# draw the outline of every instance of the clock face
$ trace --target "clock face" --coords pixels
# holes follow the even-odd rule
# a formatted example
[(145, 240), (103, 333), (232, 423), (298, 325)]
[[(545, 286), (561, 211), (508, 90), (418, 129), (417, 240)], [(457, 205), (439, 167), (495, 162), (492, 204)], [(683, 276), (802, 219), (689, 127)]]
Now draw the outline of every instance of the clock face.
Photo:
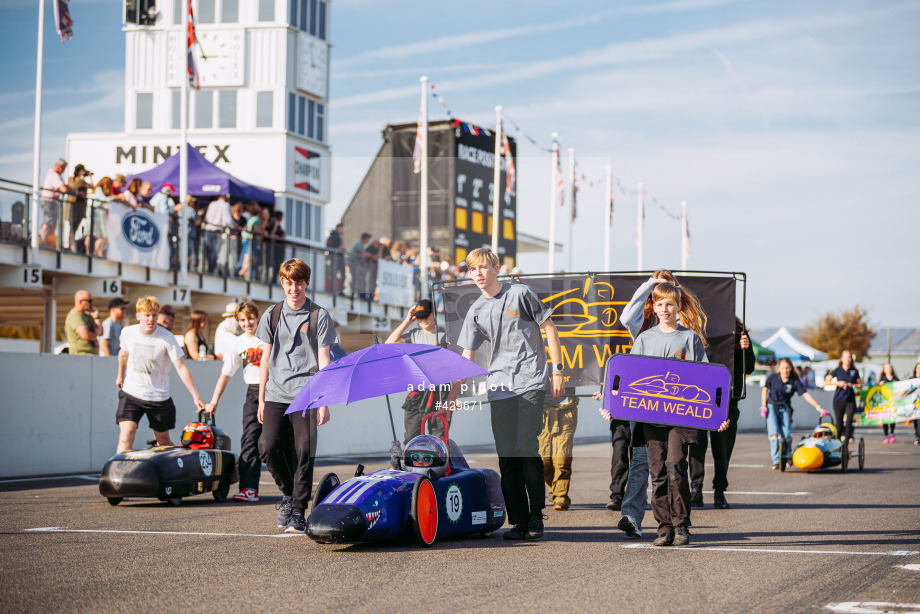
[(298, 53), (297, 88), (322, 98), (326, 98), (326, 92), (328, 61), (328, 44), (305, 33), (298, 33)]
[(196, 61), (202, 87), (243, 86), (245, 79), (245, 37), (244, 32), (237, 30), (202, 30), (198, 28), (197, 33), (198, 42), (196, 54)]

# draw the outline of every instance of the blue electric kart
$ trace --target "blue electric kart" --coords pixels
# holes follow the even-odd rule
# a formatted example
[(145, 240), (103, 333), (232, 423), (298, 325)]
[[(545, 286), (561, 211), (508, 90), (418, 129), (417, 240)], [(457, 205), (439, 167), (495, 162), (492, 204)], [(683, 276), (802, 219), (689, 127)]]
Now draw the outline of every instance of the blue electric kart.
[(458, 445), (448, 437), (448, 424), (442, 415), (429, 414), (422, 420), (425, 425), (431, 415), (442, 419), (445, 433), (443, 438), (423, 434), (408, 443), (404, 457), (405, 469), (383, 469), (364, 475), (360, 466), (356, 476), (343, 483), (333, 472), (319, 480), (305, 534), (318, 543), (350, 543), (413, 539), (423, 546), (431, 546), (437, 538), (479, 534), (487, 536), (505, 523), (505, 507), (498, 473), (489, 469), (474, 469), (468, 466)]

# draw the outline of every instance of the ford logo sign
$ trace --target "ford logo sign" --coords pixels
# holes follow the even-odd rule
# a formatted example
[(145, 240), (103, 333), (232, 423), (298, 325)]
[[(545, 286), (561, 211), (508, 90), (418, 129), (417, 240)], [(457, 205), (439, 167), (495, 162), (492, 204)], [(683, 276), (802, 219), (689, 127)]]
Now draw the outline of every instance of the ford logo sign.
[(122, 220), (122, 230), (124, 238), (133, 246), (142, 251), (151, 251), (156, 247), (160, 239), (160, 230), (153, 219), (147, 214), (136, 210), (125, 215)]

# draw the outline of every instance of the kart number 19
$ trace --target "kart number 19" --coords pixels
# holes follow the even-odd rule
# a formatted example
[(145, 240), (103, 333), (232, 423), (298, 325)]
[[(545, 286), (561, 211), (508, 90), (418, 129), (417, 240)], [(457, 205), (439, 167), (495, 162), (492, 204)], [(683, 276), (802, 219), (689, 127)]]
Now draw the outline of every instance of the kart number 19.
[(447, 491), (445, 500), (447, 515), (451, 522), (456, 523), (459, 519), (462, 513), (463, 504), (462, 493), (458, 485), (456, 484), (452, 484)]

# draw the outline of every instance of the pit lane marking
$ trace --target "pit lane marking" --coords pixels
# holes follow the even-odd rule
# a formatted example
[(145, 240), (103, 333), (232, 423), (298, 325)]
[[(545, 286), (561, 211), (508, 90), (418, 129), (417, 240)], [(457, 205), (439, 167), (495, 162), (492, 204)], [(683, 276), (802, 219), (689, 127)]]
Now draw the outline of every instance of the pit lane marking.
[[(788, 492), (776, 492), (754, 491), (723, 491), (727, 494), (732, 495), (753, 495), (776, 496), (807, 496), (812, 493), (808, 491)], [(716, 491), (708, 490), (703, 490), (703, 494), (712, 494)], [(653, 492), (650, 487), (646, 492)]]
[(190, 532), (168, 531), (130, 530), (107, 530), (97, 529), (93, 530), (85, 529), (68, 529), (57, 527), (39, 527), (35, 528), (24, 529), (26, 532), (39, 533), (89, 533), (112, 534), (141, 534), (164, 535), (199, 536), (257, 537), (274, 538), (303, 537), (303, 534), (245, 534), (223, 533)]
[(903, 565), (897, 566), (910, 571), (920, 571), (920, 564), (909, 564), (907, 565)]
[(767, 553), (823, 554), (870, 556), (912, 556), (918, 552), (905, 550), (885, 552), (843, 551), (807, 550), (785, 549), (751, 548), (713, 547), (665, 548), (656, 547), (650, 544), (629, 544), (621, 546), (625, 548), (638, 549), (677, 550), (692, 551), (690, 550), (710, 551), (748, 552)]

